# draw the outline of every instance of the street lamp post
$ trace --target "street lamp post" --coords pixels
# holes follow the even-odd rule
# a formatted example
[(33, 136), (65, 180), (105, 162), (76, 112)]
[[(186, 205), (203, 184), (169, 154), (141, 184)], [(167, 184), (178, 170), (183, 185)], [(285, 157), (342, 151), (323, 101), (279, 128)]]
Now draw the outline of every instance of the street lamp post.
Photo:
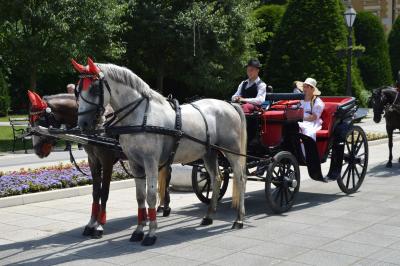
[(347, 82), (346, 95), (351, 96), (352, 94), (352, 85), (351, 76), (352, 56), (353, 45), (352, 36), (352, 31), (357, 12), (350, 6), (349, 7), (349, 8), (345, 11), (344, 16), (346, 23), (349, 32), (348, 37), (347, 58), (348, 56), (347, 69)]

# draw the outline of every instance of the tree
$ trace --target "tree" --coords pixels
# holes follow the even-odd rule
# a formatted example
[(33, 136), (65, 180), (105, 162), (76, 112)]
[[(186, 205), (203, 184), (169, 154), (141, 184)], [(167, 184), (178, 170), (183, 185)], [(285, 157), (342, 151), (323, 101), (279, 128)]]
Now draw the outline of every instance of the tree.
[(114, 58), (121, 54), (124, 50), (121, 42), (115, 36), (124, 26), (120, 20), (126, 5), (117, 0), (92, 0), (88, 1), (72, 0), (53, 1), (47, 0), (1, 0), (0, 23), (0, 31), (4, 37), (2, 46), (7, 64), (12, 70), (13, 77), (23, 80), (29, 79), (29, 84), (24, 85), (36, 90), (37, 80), (42, 73), (62, 75), (70, 71), (69, 58), (74, 57), (86, 58), (87, 55), (91, 55), (98, 59)]
[(267, 62), (270, 52), (271, 46), (271, 42), (279, 26), (284, 13), (285, 13), (286, 7), (281, 5), (264, 5), (254, 10), (253, 14), (258, 21), (258, 25), (261, 29), (263, 34), (263, 40), (256, 45), (257, 51), (259, 55), (259, 60), (263, 63)]
[(255, 1), (238, 0), (226, 1), (215, 0), (211, 1), (185, 0), (168, 1), (162, 0), (151, 0), (147, 1), (139, 1), (129, 8), (130, 12), (127, 20), (131, 28), (126, 34), (127, 49), (126, 64), (133, 70), (151, 83), (156, 85), (156, 89), (165, 94), (172, 91), (170, 86), (174, 85), (174, 96), (186, 97), (197, 93), (211, 97), (225, 97), (236, 84), (237, 79), (244, 75), (243, 66), (250, 56), (255, 56), (254, 42), (258, 37), (258, 30), (254, 17), (248, 15), (255, 6)]
[[(346, 46), (347, 32), (343, 17), (343, 7), (341, 1), (337, 0), (316, 1), (291, 0), (288, 5), (287, 9), (282, 19), (280, 27), (272, 43), (271, 55), (267, 67), (267, 77), (273, 86), (277, 88), (281, 91), (287, 91), (291, 90), (293, 80), (302, 80), (308, 77), (314, 77), (318, 82), (318, 86), (321, 88), (324, 95), (343, 95), (346, 87), (346, 62), (337, 56), (335, 49), (340, 46)], [(357, 69), (353, 69), (353, 91), (359, 96), (363, 90), (362, 82), (357, 75)], [(356, 68), (356, 64), (352, 67)]]
[(373, 89), (385, 85), (389, 85), (392, 83), (391, 70), (388, 47), (383, 27), (378, 17), (370, 12), (359, 12), (357, 15), (354, 26), (354, 31), (357, 45), (359, 44), (365, 47), (365, 53), (358, 61), (358, 63), (363, 81), (365, 85), (368, 89)]
[(398, 17), (395, 22), (389, 35), (388, 41), (389, 45), (389, 51), (391, 64), (392, 76), (394, 80), (398, 80), (398, 73), (400, 69), (400, 49), (399, 51), (400, 43), (400, 17)]
[(10, 98), (8, 85), (6, 81), (4, 73), (0, 70), (0, 116), (7, 116), (10, 109), (11, 100)]

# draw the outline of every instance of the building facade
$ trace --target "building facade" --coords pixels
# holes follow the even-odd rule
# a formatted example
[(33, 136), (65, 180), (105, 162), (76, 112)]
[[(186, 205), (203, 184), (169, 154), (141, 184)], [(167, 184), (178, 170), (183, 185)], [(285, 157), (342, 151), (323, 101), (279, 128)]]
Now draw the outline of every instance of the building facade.
[(384, 26), (386, 32), (390, 31), (392, 25), (397, 17), (400, 13), (400, 0), (344, 0), (345, 5), (349, 5), (351, 4), (356, 11), (367, 11), (371, 12), (376, 15), (380, 18)]

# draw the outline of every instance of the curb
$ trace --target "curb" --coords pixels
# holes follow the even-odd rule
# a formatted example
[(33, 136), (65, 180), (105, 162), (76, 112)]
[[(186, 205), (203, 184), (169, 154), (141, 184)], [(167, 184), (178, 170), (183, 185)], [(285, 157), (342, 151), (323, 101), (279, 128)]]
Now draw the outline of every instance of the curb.
[[(21, 205), (46, 201), (66, 198), (78, 196), (88, 195), (92, 193), (92, 185), (87, 185), (85, 186), (76, 187), (70, 188), (60, 189), (35, 193), (26, 194), (0, 198), (0, 208), (4, 208), (9, 207)], [(129, 179), (127, 180), (115, 181), (111, 182), (110, 191), (133, 187), (136, 185), (133, 179)]]
[[(374, 146), (386, 143), (388, 143), (388, 139), (386, 136), (386, 138), (370, 141), (368, 141), (368, 146), (371, 147), (369, 146)], [(393, 136), (393, 142), (399, 140), (400, 140), (400, 136)]]

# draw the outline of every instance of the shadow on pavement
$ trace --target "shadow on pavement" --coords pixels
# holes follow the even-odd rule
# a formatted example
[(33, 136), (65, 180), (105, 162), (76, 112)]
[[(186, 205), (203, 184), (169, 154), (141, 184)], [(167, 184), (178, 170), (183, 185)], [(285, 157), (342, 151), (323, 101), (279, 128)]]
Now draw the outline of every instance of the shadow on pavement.
[(376, 167), (369, 168), (367, 174), (372, 176), (380, 178), (378, 177), (388, 178), (400, 175), (400, 164), (398, 161), (398, 159), (395, 159), (391, 162), (393, 162), (393, 166), (391, 168), (387, 168), (386, 165), (387, 162), (386, 161), (381, 163), (381, 164), (374, 166)]
[[(150, 251), (169, 247), (178, 244), (231, 232), (230, 228), (236, 216), (236, 210), (232, 209), (230, 198), (226, 198), (219, 203), (214, 224), (206, 227), (199, 225), (207, 209), (206, 205), (199, 203), (181, 208), (177, 210), (172, 209), (171, 217), (158, 217), (159, 229), (157, 234), (158, 238), (156, 244), (151, 247), (143, 247), (138, 243), (129, 242), (130, 236), (134, 229), (133, 225), (136, 221), (136, 217), (127, 217), (110, 220), (105, 226), (105, 234), (102, 239), (91, 239), (81, 235), (83, 227), (74, 229), (39, 239), (7, 244), (0, 246), (0, 264), (6, 264), (10, 263), (20, 265), (52, 265), (71, 262), (84, 259), (109, 259), (115, 257)], [(265, 195), (263, 190), (246, 193), (246, 219), (255, 221), (267, 218), (274, 215), (266, 206)], [(342, 194), (328, 194), (305, 192), (299, 192), (292, 210), (296, 211), (313, 207), (334, 201), (346, 196)], [(247, 224), (243, 230), (256, 226)]]

